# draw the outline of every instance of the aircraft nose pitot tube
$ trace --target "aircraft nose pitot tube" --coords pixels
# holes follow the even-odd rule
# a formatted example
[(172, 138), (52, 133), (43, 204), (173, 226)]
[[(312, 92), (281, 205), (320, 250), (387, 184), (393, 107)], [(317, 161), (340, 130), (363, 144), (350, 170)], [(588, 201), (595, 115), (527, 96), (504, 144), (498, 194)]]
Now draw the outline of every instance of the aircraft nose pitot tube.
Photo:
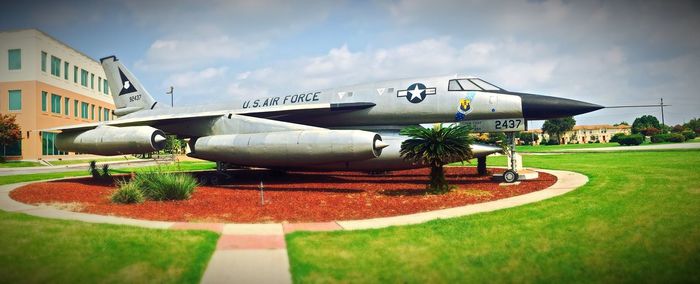
[(189, 155), (193, 157), (231, 163), (243, 166), (252, 165), (266, 167), (284, 167), (364, 160), (380, 157), (382, 149), (389, 146), (381, 140), (380, 134), (358, 130), (301, 130), (263, 133), (218, 135), (201, 137), (190, 140), (190, 147), (192, 151)]
[(166, 139), (164, 132), (155, 128), (148, 126), (115, 127), (111, 126), (101, 126), (94, 129), (80, 132), (67, 132), (59, 133), (56, 138), (56, 145), (59, 150), (70, 152), (76, 152), (103, 155), (141, 154), (160, 150), (164, 148)]

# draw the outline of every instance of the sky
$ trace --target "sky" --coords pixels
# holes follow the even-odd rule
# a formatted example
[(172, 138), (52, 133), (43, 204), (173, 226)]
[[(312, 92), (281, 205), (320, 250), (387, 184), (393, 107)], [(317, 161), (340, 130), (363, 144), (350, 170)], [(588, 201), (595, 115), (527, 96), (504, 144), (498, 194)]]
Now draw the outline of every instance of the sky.
[[(565, 97), (607, 106), (657, 104), (664, 98), (666, 124), (675, 125), (700, 115), (700, 1), (449, 1), (445, 0), (347, 1), (170, 1), (21, 1), (11, 0), (0, 12), (0, 30), (38, 28), (95, 59), (115, 54), (134, 74), (158, 101), (170, 102), (170, 97), (164, 93), (173, 85), (175, 92), (175, 105), (221, 104), (235, 97), (277, 95), (385, 80), (424, 76), (463, 74), (479, 77), (507, 90)], [(643, 114), (661, 115), (659, 107), (629, 109), (605, 109), (575, 117), (577, 124), (610, 124), (633, 120)], [(540, 127), (536, 121), (531, 127)]]

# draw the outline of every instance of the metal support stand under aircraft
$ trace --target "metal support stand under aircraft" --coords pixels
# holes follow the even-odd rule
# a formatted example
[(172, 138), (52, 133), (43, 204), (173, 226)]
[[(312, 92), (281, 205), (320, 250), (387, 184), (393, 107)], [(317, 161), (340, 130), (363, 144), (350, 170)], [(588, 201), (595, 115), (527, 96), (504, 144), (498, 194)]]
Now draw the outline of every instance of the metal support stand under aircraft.
[(510, 168), (505, 171), (503, 174), (504, 181), (508, 183), (512, 183), (518, 180), (518, 175), (515, 154), (516, 154), (515, 145), (515, 134), (518, 132), (504, 132), (508, 140), (507, 143), (507, 148), (506, 153), (510, 161)]

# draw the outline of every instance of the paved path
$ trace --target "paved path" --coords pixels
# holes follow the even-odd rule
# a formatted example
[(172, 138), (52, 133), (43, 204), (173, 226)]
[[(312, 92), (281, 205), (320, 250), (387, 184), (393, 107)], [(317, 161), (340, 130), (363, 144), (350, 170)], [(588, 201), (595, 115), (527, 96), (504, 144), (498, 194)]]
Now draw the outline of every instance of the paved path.
[(0, 209), (12, 212), (20, 212), (40, 217), (82, 221), (86, 222), (128, 225), (158, 229), (191, 230), (210, 230), (221, 234), (214, 253), (203, 276), (202, 283), (292, 283), (284, 235), (296, 231), (319, 231), (368, 229), (402, 225), (416, 224), (432, 220), (456, 217), (514, 207), (547, 199), (567, 193), (587, 183), (589, 178), (581, 174), (566, 171), (538, 170), (555, 175), (558, 179), (555, 184), (546, 189), (526, 194), (493, 201), (440, 210), (400, 216), (370, 219), (329, 222), (282, 224), (234, 224), (212, 223), (191, 223), (152, 221), (65, 211), (49, 207), (29, 205), (12, 200), (9, 196), (10, 191), (32, 182), (0, 186)]
[[(83, 163), (79, 164), (64, 165), (52, 166), (30, 167), (6, 168), (0, 169), (0, 176), (30, 174), (43, 173), (62, 172), (83, 170), (87, 172), (89, 164), (87, 163)], [(156, 165), (158, 163), (151, 159), (145, 159), (141, 160), (116, 161), (102, 162), (97, 162), (98, 166), (101, 170), (101, 165), (105, 164), (109, 164), (111, 169), (146, 166)]]
[(696, 142), (690, 142), (686, 143), (669, 144), (651, 145), (629, 146), (610, 147), (594, 148), (571, 149), (563, 150), (557, 152), (567, 152), (571, 151), (580, 152), (611, 151), (629, 151), (652, 150), (664, 150), (687, 149), (700, 149), (700, 143)]

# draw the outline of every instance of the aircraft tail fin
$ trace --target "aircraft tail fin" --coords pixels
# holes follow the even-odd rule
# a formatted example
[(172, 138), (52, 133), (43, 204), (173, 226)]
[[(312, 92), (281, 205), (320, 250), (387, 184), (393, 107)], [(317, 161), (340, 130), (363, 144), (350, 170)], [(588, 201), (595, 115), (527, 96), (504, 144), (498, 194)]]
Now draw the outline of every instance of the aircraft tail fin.
[(126, 115), (144, 109), (153, 109), (157, 103), (144, 87), (128, 69), (114, 56), (110, 56), (99, 59), (104, 70), (109, 83), (109, 87), (116, 107), (114, 114), (118, 116)]

